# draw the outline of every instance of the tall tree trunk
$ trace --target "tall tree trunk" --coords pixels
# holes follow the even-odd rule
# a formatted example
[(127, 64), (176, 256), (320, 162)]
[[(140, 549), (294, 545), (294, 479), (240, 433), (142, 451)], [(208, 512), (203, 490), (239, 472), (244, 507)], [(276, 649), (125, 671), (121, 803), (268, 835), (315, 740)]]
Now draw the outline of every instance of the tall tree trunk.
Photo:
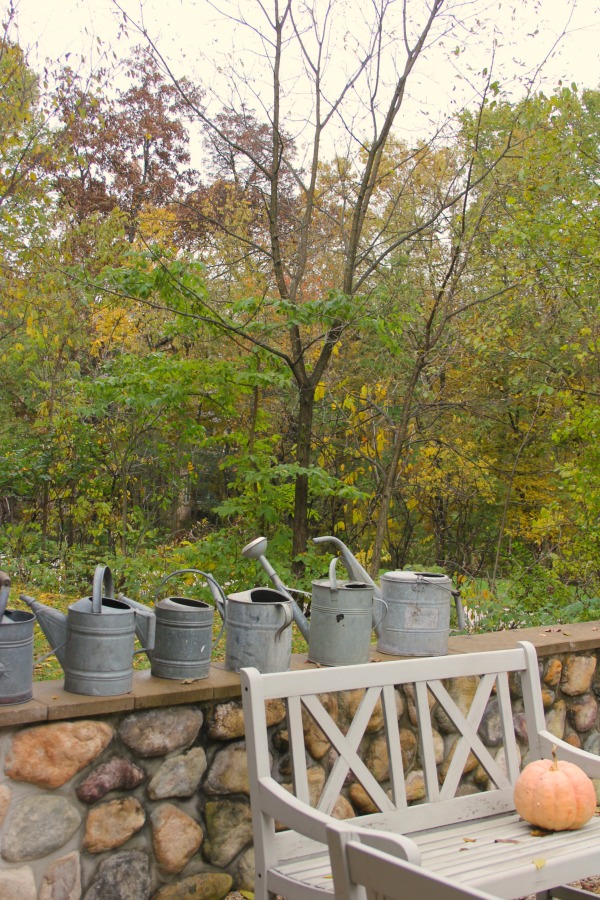
[(122, 531), (121, 540), (121, 551), (123, 556), (127, 556), (127, 534), (128, 512), (127, 474), (127, 469), (124, 464), (121, 475), (122, 502), (121, 511), (121, 527)]
[(424, 355), (420, 355), (412, 373), (404, 398), (402, 417), (394, 433), (392, 456), (386, 471), (380, 495), (379, 511), (370, 567), (371, 574), (376, 577), (379, 571), (387, 527), (390, 508), (396, 482), (400, 461), (406, 449), (410, 422), (413, 415), (413, 403), (419, 378), (425, 365)]
[[(295, 487), (292, 550), (294, 561), (292, 565), (293, 570), (296, 575), (302, 575), (304, 568), (303, 562), (294, 559), (306, 550), (308, 530), (309, 479), (307, 474), (302, 473), (296, 476)], [(296, 461), (300, 466), (308, 468), (311, 462), (311, 452), (314, 399), (315, 390), (313, 384), (305, 384), (299, 388), (299, 407), (297, 419), (297, 430)]]

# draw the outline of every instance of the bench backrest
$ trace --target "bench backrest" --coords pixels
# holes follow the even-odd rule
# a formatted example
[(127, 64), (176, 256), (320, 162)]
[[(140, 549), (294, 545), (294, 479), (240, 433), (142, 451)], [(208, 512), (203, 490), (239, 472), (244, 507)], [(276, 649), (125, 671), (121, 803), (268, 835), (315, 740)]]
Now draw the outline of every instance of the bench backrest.
[[(545, 727), (536, 652), (531, 644), (521, 643), (517, 648), (503, 651), (402, 660), (262, 675), (252, 668), (241, 671), (251, 783), (271, 776), (265, 702), (283, 700), (287, 710), (287, 723), (277, 727), (281, 742), (287, 729), (292, 776), (289, 788), (298, 799), (330, 815), (342, 794), (351, 794), (360, 785), (374, 809), (359, 820), (364, 824), (374, 817), (385, 826), (398, 827), (399, 816), (403, 834), (426, 827), (514, 809), (512, 789), (520, 771), (521, 753), (515, 735), (509, 682), (520, 683), (530, 743), (530, 760), (540, 757), (536, 734)], [(495, 738), (493, 747), (486, 746), (478, 732), (489, 701), (494, 701)], [(408, 803), (406, 777), (417, 769), (421, 773), (426, 796), (419, 803)], [(470, 704), (465, 708), (464, 694), (458, 698), (453, 686), (458, 678), (467, 679), (472, 687)], [(473, 766), (476, 757), (477, 783), (467, 790), (461, 785), (465, 766)], [(416, 733), (418, 740), (418, 757), (407, 745), (407, 739)], [(264, 829), (275, 829), (267, 814), (262, 820)], [(440, 740), (445, 742), (444, 765), (440, 765)], [(373, 742), (378, 741), (379, 763), (372, 752)], [(256, 794), (252, 798), (253, 806), (261, 801)]]

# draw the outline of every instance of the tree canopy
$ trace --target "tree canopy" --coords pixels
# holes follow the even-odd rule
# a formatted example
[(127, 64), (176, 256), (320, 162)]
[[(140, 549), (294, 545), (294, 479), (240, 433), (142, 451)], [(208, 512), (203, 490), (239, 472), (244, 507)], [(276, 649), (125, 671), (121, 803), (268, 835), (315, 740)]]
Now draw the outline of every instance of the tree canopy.
[[(8, 15), (0, 42), (0, 346), (1, 552), (12, 559), (69, 560), (77, 567), (102, 554), (128, 561), (153, 552), (218, 570), (221, 577), (239, 577), (239, 549), (259, 533), (267, 534), (287, 576), (303, 583), (322, 567), (309, 538), (326, 533), (340, 536), (372, 571), (403, 566), (439, 566), (457, 580), (485, 579), (491, 618), (513, 621), (515, 605), (527, 596), (541, 610), (552, 596), (593, 610), (599, 584), (600, 519), (598, 274), (599, 91), (560, 84), (553, 93), (532, 89), (512, 101), (487, 69), (478, 74), (478, 101), (432, 139), (409, 143), (399, 129), (407, 88), (433, 42), (450, 40), (462, 6), (439, 0), (409, 6), (379, 0), (346, 29), (343, 49), (344, 4), (274, 1), (238, 23), (261, 37), (261, 73), (269, 73), (268, 93), (242, 67), (223, 72), (230, 90), (217, 108), (207, 86), (180, 74), (142, 23), (125, 22), (140, 41), (113, 84), (107, 67), (90, 77), (63, 65), (45, 80), (31, 69)], [(198, 161), (189, 152), (192, 126), (203, 136)], [(300, 96), (307, 112), (294, 110)]]

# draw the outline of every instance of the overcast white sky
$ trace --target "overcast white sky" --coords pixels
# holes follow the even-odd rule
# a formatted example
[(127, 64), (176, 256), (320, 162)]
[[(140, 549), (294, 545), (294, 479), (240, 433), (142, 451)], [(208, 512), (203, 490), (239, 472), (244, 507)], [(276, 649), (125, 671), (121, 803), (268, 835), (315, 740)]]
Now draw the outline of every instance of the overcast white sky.
[[(435, 53), (415, 74), (410, 85), (412, 105), (402, 119), (405, 132), (426, 130), (426, 123), (471, 100), (468, 79), (458, 77), (470, 67), (477, 72), (489, 64), (494, 38), (497, 43), (495, 71), (502, 85), (509, 90), (514, 78), (531, 73), (548, 54), (564, 29), (568, 31), (544, 66), (541, 84), (549, 93), (561, 79), (568, 84), (574, 82), (580, 87), (600, 87), (600, 0), (464, 0), (464, 15), (470, 14), (472, 23), (480, 19), (479, 37), (471, 40), (464, 54), (446, 61), (454, 43)], [(70, 64), (77, 54), (84, 54), (87, 66), (98, 61), (97, 36), (120, 56), (127, 56), (127, 42), (119, 37), (114, 4), (109, 0), (15, 0), (18, 11), (20, 44), (29, 51), (30, 63), (40, 65), (46, 57), (58, 60), (71, 53)], [(169, 59), (177, 61), (178, 72), (207, 83), (215, 74), (214, 67), (209, 67), (205, 57), (233, 50), (234, 57), (239, 50), (240, 28), (233, 35), (207, 0), (121, 0), (122, 7), (135, 18), (142, 7), (148, 31), (158, 37), (161, 49)], [(350, 8), (353, 3), (367, 5), (367, 0), (339, 0)], [(253, 0), (239, 0), (242, 10), (253, 8)], [(214, 0), (218, 6), (232, 0)], [(6, 8), (7, 0), (0, 0), (0, 6)]]

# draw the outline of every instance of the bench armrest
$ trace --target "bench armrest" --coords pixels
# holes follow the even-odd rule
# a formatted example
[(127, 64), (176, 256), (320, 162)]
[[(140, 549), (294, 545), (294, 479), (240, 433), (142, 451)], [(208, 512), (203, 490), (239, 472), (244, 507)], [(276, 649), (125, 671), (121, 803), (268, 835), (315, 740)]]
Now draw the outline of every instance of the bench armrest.
[(312, 807), (300, 800), (271, 778), (267, 777), (258, 779), (258, 793), (260, 800), (259, 804), (262, 811), (287, 828), (296, 831), (313, 840), (326, 844), (327, 840), (326, 827), (332, 821), (331, 817)]
[(556, 747), (556, 752), (558, 759), (570, 762), (578, 766), (591, 778), (596, 779), (600, 779), (600, 756), (595, 754), (575, 747), (561, 739), (554, 736), (551, 732), (544, 730), (538, 733), (538, 741), (540, 749), (544, 758), (548, 758), (551, 756), (553, 747)]
[(415, 843), (408, 836), (361, 827), (353, 819), (349, 822), (334, 819), (300, 800), (271, 778), (259, 779), (258, 788), (261, 810), (291, 830), (299, 833), (310, 839), (328, 845), (327, 829), (333, 823), (341, 830), (354, 834), (359, 834), (363, 843), (417, 864), (421, 861), (420, 851)]

